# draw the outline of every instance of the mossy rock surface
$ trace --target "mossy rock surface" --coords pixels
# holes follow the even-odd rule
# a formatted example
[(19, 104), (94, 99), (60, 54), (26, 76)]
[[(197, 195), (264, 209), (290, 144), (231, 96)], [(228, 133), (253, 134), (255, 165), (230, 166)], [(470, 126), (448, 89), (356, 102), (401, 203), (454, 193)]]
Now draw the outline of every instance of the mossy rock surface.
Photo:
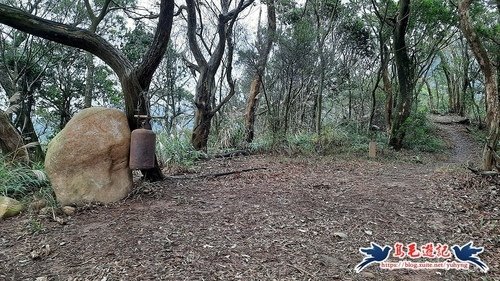
[(15, 216), (22, 212), (24, 209), (24, 205), (20, 202), (19, 201), (12, 198), (1, 196), (0, 197), (0, 219), (4, 219), (10, 217)]

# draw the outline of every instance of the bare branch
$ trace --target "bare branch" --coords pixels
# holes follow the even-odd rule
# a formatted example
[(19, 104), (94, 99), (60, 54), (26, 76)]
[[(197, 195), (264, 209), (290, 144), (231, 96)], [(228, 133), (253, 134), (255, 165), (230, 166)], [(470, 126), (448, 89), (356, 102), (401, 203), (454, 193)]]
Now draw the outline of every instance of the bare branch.
[(197, 41), (196, 38), (197, 19), (196, 6), (194, 0), (186, 0), (188, 17), (188, 39), (190, 48), (197, 63), (200, 67), (208, 65), (205, 59)]

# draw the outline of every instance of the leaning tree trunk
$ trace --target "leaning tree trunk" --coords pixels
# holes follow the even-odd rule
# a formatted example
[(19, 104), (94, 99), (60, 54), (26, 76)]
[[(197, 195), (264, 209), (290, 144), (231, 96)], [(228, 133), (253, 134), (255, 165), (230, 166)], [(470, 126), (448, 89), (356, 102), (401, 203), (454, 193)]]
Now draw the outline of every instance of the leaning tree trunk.
[(489, 130), (489, 132), (483, 152), (483, 169), (490, 170), (495, 166), (495, 159), (494, 154), (497, 148), (500, 134), (499, 128), (500, 116), (497, 77), (496, 70), (491, 61), (488, 54), (481, 41), (478, 35), (475, 31), (469, 19), (469, 10), (472, 0), (464, 0), (459, 3), (460, 27), (476, 59), (485, 78), (486, 98), (488, 109), (486, 117), (486, 124)]
[[(16, 119), (12, 124), (15, 128), (19, 128), (21, 138), (25, 141), (33, 144), (37, 143), (39, 145), (29, 145), (28, 151), (29, 159), (33, 162), (43, 162), (44, 157), (44, 153), (39, 143), (39, 139), (35, 131), (33, 123), (31, 119), (31, 113), (34, 102), (34, 97), (31, 89), (27, 86), (23, 86), (22, 89), (18, 89), (18, 86), (15, 81), (24, 80), (15, 75), (9, 74), (9, 70), (5, 65), (0, 71), (0, 84), (3, 88), (9, 100), (10, 105), (12, 108), (16, 108), (13, 113), (16, 115)], [(25, 85), (29, 83), (21, 83)]]
[[(120, 81), (125, 99), (125, 103), (127, 119), (131, 130), (133, 130), (140, 127), (138, 120), (134, 115), (147, 115), (149, 111), (149, 105), (146, 96), (148, 88), (144, 88), (141, 84), (147, 84), (147, 81), (140, 81), (137, 74), (134, 70), (130, 70), (130, 75), (123, 76)], [(149, 169), (141, 170), (145, 180), (154, 181), (162, 180), (164, 177), (158, 162), (156, 155), (155, 156), (155, 167)]]
[[(245, 113), (245, 128), (246, 134), (245, 139), (247, 143), (251, 143), (253, 141), (255, 133), (255, 127), (256, 111), (258, 104), (258, 96), (259, 96), (262, 84), (262, 79), (266, 66), (270, 51), (271, 51), (276, 29), (276, 20), (274, 0), (269, 0), (267, 3), (267, 35), (266, 33), (264, 48), (261, 48), (259, 53), (260, 57), (257, 64), (255, 73), (250, 86), (250, 91), (247, 102)], [(260, 39), (258, 43), (263, 43)]]
[(29, 157), (27, 149), (23, 145), (23, 141), (21, 136), (14, 126), (11, 123), (8, 116), (5, 112), (0, 110), (0, 148), (4, 158), (5, 156), (7, 159), (26, 164), (29, 164)]
[(400, 0), (399, 3), (400, 6), (396, 24), (394, 31), (394, 55), (396, 64), (398, 81), (399, 83), (399, 94), (397, 99), (395, 116), (393, 120), (389, 142), (389, 145), (398, 150), (402, 148), (403, 141), (406, 131), (405, 122), (409, 116), (412, 104), (414, 85), (412, 63), (408, 55), (408, 51), (405, 41), (405, 36), (407, 29), (410, 11), (410, 0)]

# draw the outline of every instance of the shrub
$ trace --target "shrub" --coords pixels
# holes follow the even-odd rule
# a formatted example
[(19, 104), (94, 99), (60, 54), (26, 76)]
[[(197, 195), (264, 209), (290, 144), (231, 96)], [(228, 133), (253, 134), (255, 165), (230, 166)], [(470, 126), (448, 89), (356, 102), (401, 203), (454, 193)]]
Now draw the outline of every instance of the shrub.
[(406, 121), (404, 125), (406, 129), (406, 134), (404, 142), (404, 148), (411, 149), (426, 152), (434, 152), (443, 151), (446, 147), (446, 143), (442, 139), (437, 136), (436, 129), (435, 125), (430, 121), (429, 121), (425, 112), (420, 111), (411, 115)]

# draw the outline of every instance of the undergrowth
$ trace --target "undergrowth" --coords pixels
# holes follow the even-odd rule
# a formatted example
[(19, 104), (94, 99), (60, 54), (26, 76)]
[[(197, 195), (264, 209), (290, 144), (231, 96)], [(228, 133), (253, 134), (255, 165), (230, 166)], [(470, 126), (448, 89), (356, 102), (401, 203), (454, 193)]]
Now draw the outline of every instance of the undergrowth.
[(404, 125), (406, 128), (406, 135), (403, 144), (404, 144), (404, 148), (418, 151), (434, 153), (446, 150), (446, 142), (438, 136), (436, 127), (427, 117), (426, 112), (420, 111), (419, 112), (413, 113), (406, 121)]
[(342, 125), (325, 127), (321, 135), (309, 132), (303, 132), (291, 134), (284, 136), (277, 137), (270, 134), (259, 137), (251, 144), (251, 150), (264, 153), (270, 151), (281, 152), (283, 151), (289, 154), (304, 154), (308, 155), (315, 154), (325, 155), (343, 153), (363, 153), (367, 152), (369, 141), (376, 141), (380, 146), (384, 146), (386, 139), (385, 133), (381, 132), (366, 132), (352, 124), (346, 124)]
[[(41, 164), (36, 164), (31, 168), (21, 164), (6, 161), (2, 158), (0, 158), (0, 195), (11, 197), (17, 199), (22, 199), (29, 195), (47, 188), (51, 191), (50, 184)], [(48, 191), (43, 191), (44, 193), (48, 193)]]
[[(370, 142), (376, 142), (378, 149), (389, 149), (387, 145), (388, 141), (388, 134), (384, 131), (380, 130), (374, 131), (369, 131), (359, 123), (353, 122), (345, 122), (341, 124), (325, 124), (320, 136), (310, 131), (299, 132), (288, 134), (268, 132), (262, 135), (258, 135), (254, 141), (249, 147), (253, 152), (265, 153), (268, 152), (284, 152), (288, 154), (319, 154), (323, 155), (340, 154), (367, 155), (368, 147)], [(425, 112), (417, 112), (408, 118), (405, 124), (407, 127), (407, 132), (404, 143), (404, 148), (410, 150), (421, 152), (429, 152), (433, 153), (442, 151), (446, 148), (446, 144), (442, 139), (438, 137), (434, 124), (428, 120)], [(239, 128), (233, 136), (240, 137), (242, 134)], [(242, 143), (242, 141), (236, 139), (232, 143)]]
[[(226, 121), (217, 134), (213, 133), (210, 138), (209, 147), (209, 153), (226, 152), (232, 150), (247, 149), (254, 153), (284, 153), (290, 155), (300, 154), (307, 155), (336, 155), (343, 154), (350, 155), (367, 156), (369, 142), (376, 142), (378, 150), (391, 150), (388, 146), (388, 135), (384, 130), (370, 131), (362, 124), (354, 122), (346, 122), (339, 124), (324, 124), (321, 136), (308, 130), (285, 134), (281, 132), (272, 132), (268, 131), (258, 134), (251, 144), (246, 144), (244, 130), (241, 124), (237, 122), (230, 123)], [(191, 167), (197, 160), (206, 158), (206, 154), (193, 150), (190, 141), (190, 132), (183, 131), (178, 133), (169, 135), (161, 133), (157, 136), (157, 150), (160, 161), (166, 166), (174, 165)], [(403, 148), (417, 152), (428, 152), (433, 153), (443, 151), (446, 147), (446, 143), (438, 137), (435, 126), (428, 120), (425, 112), (416, 112), (406, 120), (407, 132)]]
[(175, 165), (184, 166), (192, 166), (197, 159), (204, 158), (205, 154), (202, 152), (194, 150), (191, 144), (190, 139), (190, 135), (186, 132), (182, 131), (174, 134), (161, 133), (157, 135), (157, 154), (161, 163), (165, 166)]

